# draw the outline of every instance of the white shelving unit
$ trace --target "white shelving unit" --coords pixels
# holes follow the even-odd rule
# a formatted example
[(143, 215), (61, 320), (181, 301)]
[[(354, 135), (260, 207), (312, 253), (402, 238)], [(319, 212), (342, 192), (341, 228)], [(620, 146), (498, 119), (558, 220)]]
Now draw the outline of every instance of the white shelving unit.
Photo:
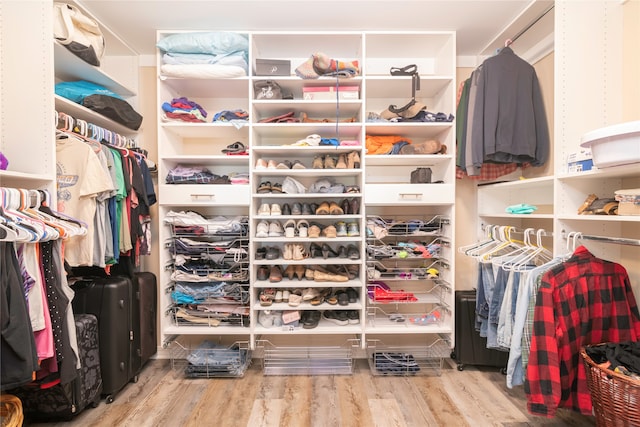
[[(168, 342), (176, 335), (213, 335), (219, 338), (248, 339), (252, 349), (262, 349), (266, 359), (275, 354), (279, 357), (302, 346), (318, 356), (331, 347), (350, 360), (354, 349), (366, 350), (368, 333), (407, 340), (405, 344), (416, 345), (416, 335), (445, 335), (447, 349), (452, 341), (454, 259), (450, 251), (455, 244), (452, 227), (446, 227), (447, 248), (443, 252), (447, 260), (442, 279), (449, 289), (443, 303), (451, 313), (439, 328), (372, 329), (369, 324), (366, 278), (366, 216), (371, 208), (376, 213), (425, 213), (454, 218), (455, 168), (453, 155), (365, 155), (366, 135), (392, 135), (397, 133), (413, 140), (438, 139), (453, 151), (456, 144), (453, 122), (420, 122), (386, 123), (366, 121), (367, 112), (380, 112), (392, 104), (405, 104), (411, 95), (411, 77), (390, 76), (390, 68), (416, 63), (420, 71), (421, 85), (417, 98), (433, 112), (453, 113), (455, 109), (455, 32), (253, 32), (249, 33), (249, 76), (230, 79), (180, 79), (158, 76), (158, 106), (176, 97), (188, 97), (212, 114), (223, 109), (242, 108), (249, 112), (249, 123), (241, 128), (219, 123), (185, 123), (165, 122), (158, 116), (160, 217), (172, 210), (192, 209), (207, 215), (242, 213), (249, 216), (250, 295), (251, 301), (250, 327), (229, 330), (176, 327), (169, 316), (162, 315), (163, 341)], [(168, 171), (179, 164), (203, 165), (218, 174), (240, 169), (250, 174), (249, 186), (168, 185), (163, 183)], [(336, 290), (352, 287), (358, 297), (346, 306), (323, 303), (315, 307), (306, 301), (295, 307), (284, 301), (261, 306), (260, 295), (268, 288), (292, 291), (309, 288)], [(338, 237), (255, 237), (259, 223), (278, 221), (283, 228), (288, 220), (314, 222), (322, 229), (340, 222), (356, 224), (360, 234)], [(302, 79), (295, 75), (295, 69), (317, 52), (344, 61), (358, 61), (360, 75), (338, 81), (334, 78)], [(350, 311), (352, 323), (337, 325), (322, 317), (316, 327), (263, 325), (259, 320), (265, 312), (294, 310), (304, 312)], [(351, 271), (348, 281), (289, 280), (285, 275), (279, 283), (257, 278), (259, 269), (275, 267), (280, 265), (283, 273), (288, 265), (320, 270)], [(296, 214), (275, 216), (260, 214), (262, 204), (294, 207), (294, 203), (319, 205), (323, 202), (335, 202), (339, 207), (346, 198), (358, 210), (337, 215)], [(282, 184), (289, 177), (309, 188), (320, 179), (358, 188), (355, 193), (264, 193), (257, 190), (265, 182)], [(358, 258), (311, 257), (300, 259), (282, 259), (285, 245), (300, 245), (311, 256), (316, 244), (338, 252), (341, 246), (358, 248)], [(335, 86), (358, 86), (360, 98), (345, 100), (310, 100), (303, 97), (304, 87)], [(294, 99), (256, 100), (253, 83), (260, 80), (275, 80)], [(335, 158), (356, 151), (361, 162), (358, 168), (312, 168), (313, 160), (321, 155)], [(290, 60), (291, 73), (281, 76), (258, 76), (255, 69), (256, 58)], [(360, 141), (360, 146), (305, 146), (297, 143), (314, 134), (326, 139)], [(417, 167), (432, 167), (433, 179), (442, 183), (409, 185), (409, 171)], [(235, 141), (242, 141), (249, 149), (249, 156), (220, 156), (220, 150)], [(286, 169), (256, 167), (258, 160), (281, 162), (299, 160), (306, 168)], [(298, 120), (290, 123), (265, 123), (260, 121), (290, 112)], [(274, 259), (258, 258), (257, 253), (272, 247), (279, 248), (279, 256)], [(170, 271), (161, 273), (160, 282), (165, 289), (171, 286)], [(170, 255), (163, 250), (161, 265), (171, 264)], [(161, 311), (171, 304), (167, 295), (161, 300)], [(160, 233), (163, 243), (171, 237), (166, 229)], [(428, 305), (435, 302), (428, 297), (420, 302)], [(158, 38), (174, 33), (159, 31)], [(267, 361), (265, 367), (279, 371)]]

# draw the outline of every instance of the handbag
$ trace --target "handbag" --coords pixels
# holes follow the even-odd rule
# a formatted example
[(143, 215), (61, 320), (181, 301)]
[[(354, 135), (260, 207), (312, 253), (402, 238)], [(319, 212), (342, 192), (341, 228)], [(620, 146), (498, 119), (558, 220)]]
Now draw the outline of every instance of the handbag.
[(412, 183), (431, 183), (431, 179), (432, 171), (429, 167), (421, 167), (412, 171), (410, 181)]
[(95, 66), (99, 66), (105, 50), (105, 41), (103, 35), (97, 22), (91, 18), (85, 15), (76, 7), (66, 3), (54, 2), (54, 38), (74, 54), (88, 63)]

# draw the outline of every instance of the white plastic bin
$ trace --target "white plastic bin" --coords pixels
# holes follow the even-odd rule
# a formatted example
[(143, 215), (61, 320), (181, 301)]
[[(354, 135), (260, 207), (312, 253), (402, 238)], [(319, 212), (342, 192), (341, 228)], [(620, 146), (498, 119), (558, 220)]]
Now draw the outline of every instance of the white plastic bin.
[(581, 147), (591, 148), (594, 165), (599, 168), (603, 168), (635, 163), (640, 163), (640, 121), (632, 121), (602, 128), (586, 133), (581, 140)]

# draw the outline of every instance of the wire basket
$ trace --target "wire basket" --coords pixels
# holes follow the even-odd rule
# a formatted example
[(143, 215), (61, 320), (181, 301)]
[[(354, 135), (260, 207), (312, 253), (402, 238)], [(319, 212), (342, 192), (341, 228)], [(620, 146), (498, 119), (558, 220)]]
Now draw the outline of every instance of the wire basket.
[(640, 426), (640, 381), (634, 380), (624, 375), (599, 366), (591, 358), (583, 347), (580, 352), (584, 363), (587, 380), (591, 396), (597, 426), (607, 427)]

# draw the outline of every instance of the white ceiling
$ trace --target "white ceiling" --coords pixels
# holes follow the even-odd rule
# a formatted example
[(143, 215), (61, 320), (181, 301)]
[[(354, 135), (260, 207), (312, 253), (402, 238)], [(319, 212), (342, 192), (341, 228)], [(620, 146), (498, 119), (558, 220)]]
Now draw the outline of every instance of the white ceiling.
[(314, 31), (421, 30), (455, 30), (457, 34), (457, 56), (473, 56), (485, 54), (504, 42), (504, 38), (513, 37), (529, 25), (551, 5), (554, 1), (536, 0), (271, 0), (76, 0), (141, 55), (155, 55), (156, 30), (285, 31), (310, 30)]

